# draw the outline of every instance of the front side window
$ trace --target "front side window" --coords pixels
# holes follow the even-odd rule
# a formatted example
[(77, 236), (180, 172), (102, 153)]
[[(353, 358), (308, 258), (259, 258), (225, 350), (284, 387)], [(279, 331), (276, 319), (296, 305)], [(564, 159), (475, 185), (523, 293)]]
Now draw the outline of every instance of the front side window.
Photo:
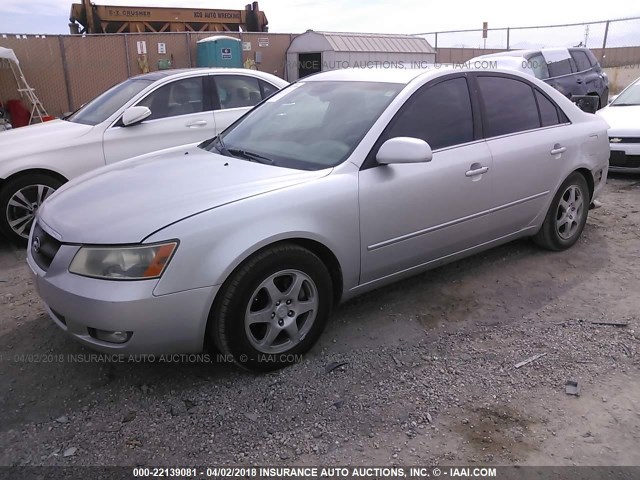
[(146, 120), (152, 120), (172, 117), (196, 113), (204, 112), (203, 77), (196, 77), (178, 80), (162, 86), (151, 93), (137, 104), (140, 106), (146, 106), (152, 111), (151, 116)]
[(510, 78), (490, 76), (478, 76), (478, 83), (485, 112), (484, 133), (487, 138), (541, 127), (538, 115), (538, 110), (532, 87), (527, 83)]
[(591, 64), (588, 57), (586, 53), (582, 51), (577, 50), (570, 52), (575, 62), (578, 73), (579, 72), (591, 69)]
[(213, 141), (204, 143), (200, 146), (213, 152), (282, 167), (309, 170), (317, 170), (338, 165), (350, 155), (374, 123), (405, 85), (390, 83), (338, 81), (311, 81), (297, 83), (275, 94), (228, 129)]
[(384, 136), (384, 140), (396, 137), (411, 137), (425, 140), (433, 150), (469, 142), (474, 140), (472, 110), (470, 97), (466, 79), (461, 77), (438, 83), (432, 86), (427, 85), (413, 95), (405, 104), (392, 121)]
[(134, 97), (153, 83), (151, 80), (143, 79), (129, 79), (111, 88), (82, 107), (66, 119), (71, 122), (94, 126), (105, 121), (115, 113)]
[(262, 99), (261, 89), (257, 78), (239, 75), (219, 75), (215, 77), (215, 82), (221, 110), (222, 109), (249, 107), (258, 104)]

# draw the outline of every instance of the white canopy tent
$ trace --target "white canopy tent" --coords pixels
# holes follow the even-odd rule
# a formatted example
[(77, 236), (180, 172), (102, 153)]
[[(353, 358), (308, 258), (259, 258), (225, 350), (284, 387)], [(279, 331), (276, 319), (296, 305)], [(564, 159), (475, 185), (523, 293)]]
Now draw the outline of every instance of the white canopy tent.
[(18, 59), (13, 50), (0, 46), (0, 64), (7, 64), (15, 79), (17, 84), (17, 90), (21, 97), (27, 100), (31, 106), (30, 115), (30, 125), (37, 118), (41, 123), (47, 115), (46, 110), (35, 94), (35, 89), (29, 86), (22, 70)]

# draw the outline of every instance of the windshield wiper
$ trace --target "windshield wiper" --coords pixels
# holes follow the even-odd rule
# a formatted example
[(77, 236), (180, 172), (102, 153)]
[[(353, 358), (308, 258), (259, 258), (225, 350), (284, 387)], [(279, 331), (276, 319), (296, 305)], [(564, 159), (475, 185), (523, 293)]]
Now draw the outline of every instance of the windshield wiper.
[(272, 164), (275, 162), (269, 158), (259, 154), (240, 149), (226, 149), (231, 155), (243, 158), (252, 161), (265, 164)]
[(225, 146), (223, 141), (220, 136), (218, 136), (213, 139), (213, 147), (221, 154), (227, 156), (232, 156), (232, 155), (227, 149)]

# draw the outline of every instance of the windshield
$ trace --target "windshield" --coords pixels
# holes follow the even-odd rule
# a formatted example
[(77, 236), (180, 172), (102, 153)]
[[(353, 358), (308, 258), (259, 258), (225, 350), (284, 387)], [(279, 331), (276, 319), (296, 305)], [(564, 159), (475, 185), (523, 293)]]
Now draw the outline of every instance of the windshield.
[(392, 100), (404, 86), (399, 84), (364, 82), (312, 82), (297, 83), (268, 99), (213, 141), (202, 145), (207, 150), (258, 162), (289, 168), (317, 170), (338, 165), (346, 159)]
[(68, 121), (94, 126), (106, 120), (132, 98), (145, 88), (151, 85), (152, 81), (145, 79), (129, 79), (113, 87), (91, 101), (67, 118)]
[(611, 106), (635, 106), (640, 105), (640, 81), (637, 82), (622, 92), (611, 104)]

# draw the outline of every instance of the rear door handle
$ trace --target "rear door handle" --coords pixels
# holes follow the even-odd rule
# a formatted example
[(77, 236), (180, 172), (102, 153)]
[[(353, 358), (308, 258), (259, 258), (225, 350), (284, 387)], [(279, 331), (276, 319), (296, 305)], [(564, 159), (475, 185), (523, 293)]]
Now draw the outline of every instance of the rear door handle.
[(583, 83), (583, 79), (581, 78), (576, 78), (576, 82), (579, 84), (582, 84)]
[(466, 177), (471, 177), (479, 175), (486, 173), (489, 169), (489, 167), (485, 166), (483, 167), (467, 171), (465, 174)]
[(200, 121), (196, 121), (189, 123), (187, 123), (186, 126), (190, 128), (203, 127), (207, 125), (207, 121), (205, 120), (198, 120)]
[(550, 152), (551, 155), (558, 155), (564, 153), (567, 149), (566, 147), (562, 146), (559, 144), (555, 144), (553, 148)]

